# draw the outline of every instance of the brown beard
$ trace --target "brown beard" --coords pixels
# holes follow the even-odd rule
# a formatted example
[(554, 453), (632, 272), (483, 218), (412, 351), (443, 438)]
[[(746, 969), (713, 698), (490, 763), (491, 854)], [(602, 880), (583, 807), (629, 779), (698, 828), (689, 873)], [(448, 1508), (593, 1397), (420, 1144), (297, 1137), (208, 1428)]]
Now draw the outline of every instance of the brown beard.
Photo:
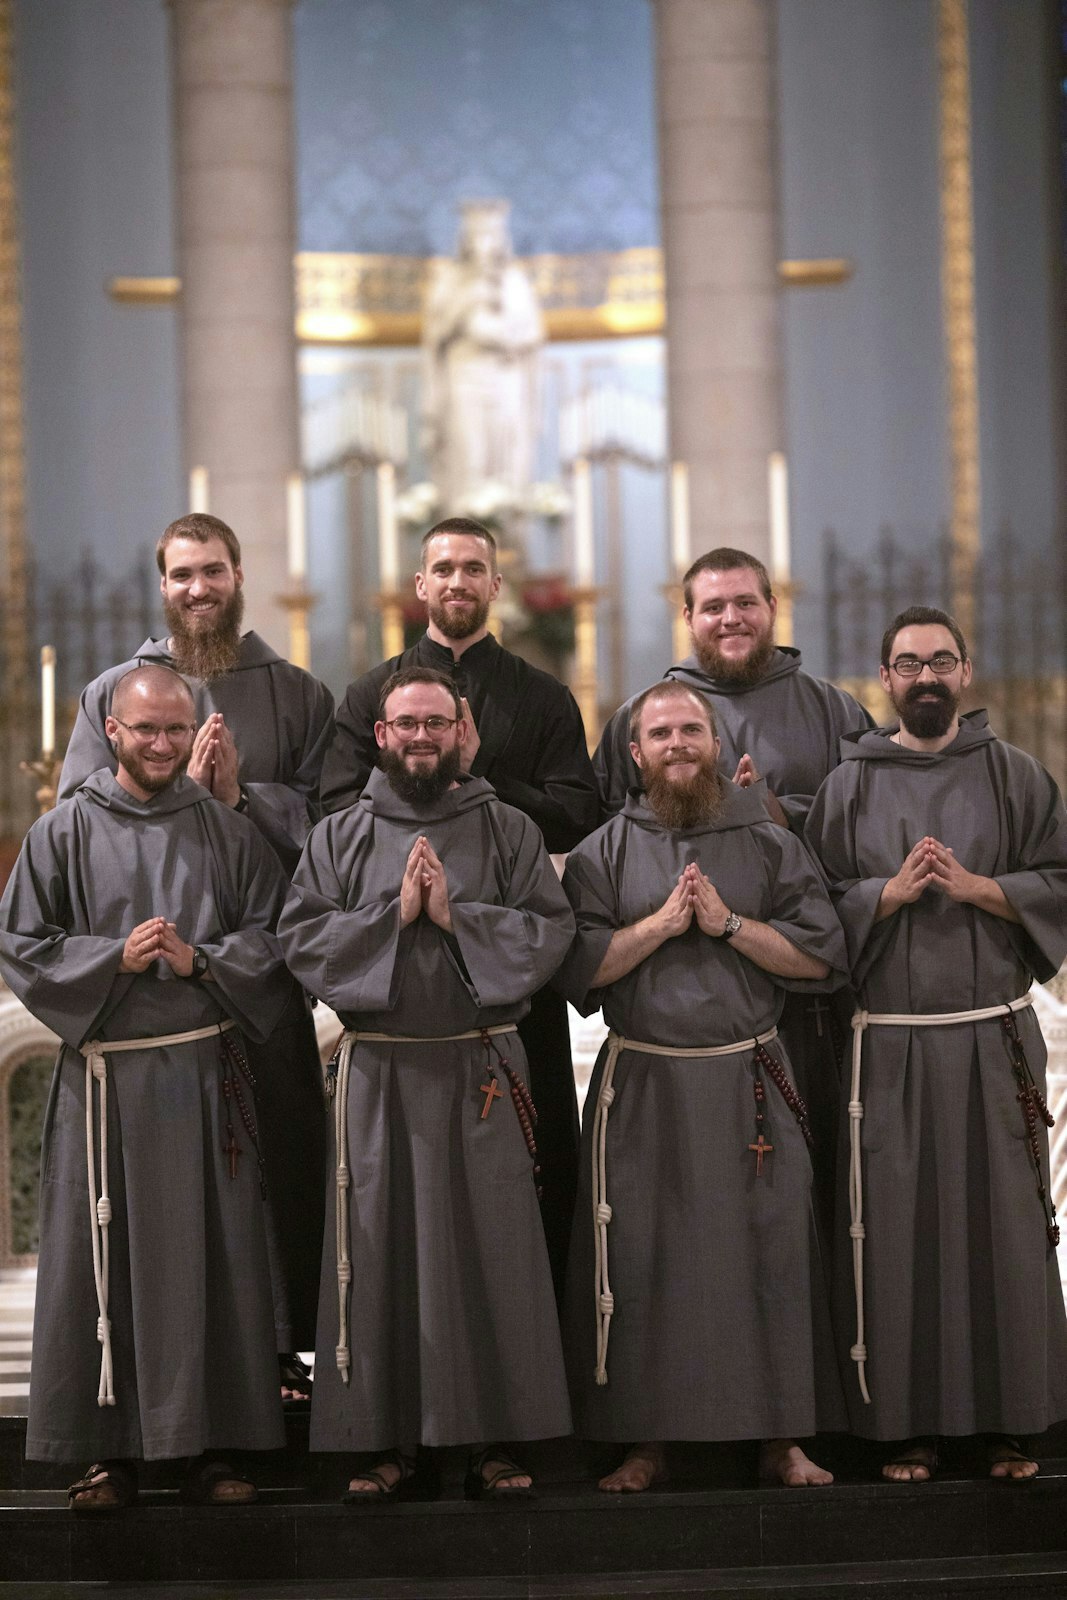
[(475, 601), (473, 610), (465, 616), (452, 614), (443, 604), (428, 606), (429, 619), (446, 638), (457, 640), (466, 639), (484, 627), (487, 621), (489, 612), (489, 603)]
[[(921, 739), (941, 738), (947, 733), (958, 710), (960, 697), (952, 692), (946, 684), (936, 682), (921, 685), (914, 683), (901, 693), (892, 695), (892, 702), (906, 731), (913, 737)], [(920, 703), (920, 697), (926, 695), (937, 696), (932, 702)]]
[(403, 800), (416, 807), (427, 807), (436, 803), (455, 781), (460, 769), (460, 751), (457, 745), (451, 750), (441, 754), (436, 768), (427, 772), (414, 772), (408, 768), (402, 756), (393, 750), (382, 748), (379, 752), (379, 763), (395, 793)]
[(673, 781), (666, 776), (664, 760), (643, 771), (646, 796), (650, 807), (661, 824), (670, 831), (683, 830), (718, 820), (724, 814), (727, 798), (726, 783), (710, 760), (702, 764), (694, 777), (684, 782)]
[(168, 788), (186, 771), (191, 755), (191, 746), (188, 754), (172, 769), (165, 775), (148, 767), (132, 741), (122, 745), (116, 744), (116, 755), (118, 763), (143, 790), (151, 794), (161, 793)]
[(244, 596), (241, 588), (237, 588), (210, 627), (190, 627), (182, 607), (164, 600), (163, 609), (170, 636), (170, 650), (176, 669), (184, 676), (209, 682), (235, 670), (240, 650), (240, 630), (244, 612)]
[(773, 637), (770, 633), (766, 638), (755, 645), (749, 655), (742, 660), (725, 658), (714, 644), (706, 641), (694, 641), (694, 652), (703, 671), (717, 681), (741, 687), (750, 686), (763, 678), (775, 651), (776, 647)]

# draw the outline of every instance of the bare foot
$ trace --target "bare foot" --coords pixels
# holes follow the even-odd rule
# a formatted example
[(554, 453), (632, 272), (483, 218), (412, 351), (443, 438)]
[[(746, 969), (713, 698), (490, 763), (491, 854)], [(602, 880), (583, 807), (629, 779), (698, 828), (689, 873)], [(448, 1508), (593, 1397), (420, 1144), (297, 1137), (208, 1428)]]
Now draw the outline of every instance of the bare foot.
[(832, 1474), (812, 1461), (795, 1441), (787, 1439), (764, 1440), (761, 1446), (759, 1468), (761, 1476), (778, 1479), (783, 1485), (793, 1487), (826, 1485), (833, 1482)]
[(1018, 1440), (1005, 1437), (990, 1440), (989, 1447), (990, 1476), (999, 1479), (1024, 1480), (1035, 1477), (1039, 1470), (1038, 1462), (1028, 1457), (1022, 1452)]
[[(514, 1468), (516, 1464), (507, 1458), (501, 1458), (490, 1455), (481, 1462), (480, 1469), (484, 1485), (492, 1485), (494, 1492), (525, 1489), (531, 1488), (533, 1483), (532, 1475), (522, 1470), (507, 1472), (508, 1467)], [(506, 1475), (497, 1478), (498, 1472)]]
[(394, 1454), (377, 1463), (371, 1470), (374, 1476), (357, 1474), (350, 1480), (348, 1488), (350, 1493), (372, 1497), (376, 1495), (385, 1498), (394, 1490), (405, 1475), (403, 1467), (398, 1457)]
[(667, 1471), (665, 1446), (657, 1441), (634, 1446), (627, 1454), (621, 1466), (599, 1481), (599, 1489), (614, 1493), (637, 1493), (645, 1491), (655, 1484), (667, 1480)]
[(938, 1465), (938, 1453), (936, 1440), (928, 1438), (919, 1438), (905, 1442), (893, 1459), (882, 1466), (882, 1477), (895, 1482), (924, 1482), (930, 1480), (936, 1472)]
[(237, 1478), (220, 1478), (210, 1487), (208, 1504), (248, 1504), (257, 1500), (257, 1490), (253, 1484), (245, 1480)]

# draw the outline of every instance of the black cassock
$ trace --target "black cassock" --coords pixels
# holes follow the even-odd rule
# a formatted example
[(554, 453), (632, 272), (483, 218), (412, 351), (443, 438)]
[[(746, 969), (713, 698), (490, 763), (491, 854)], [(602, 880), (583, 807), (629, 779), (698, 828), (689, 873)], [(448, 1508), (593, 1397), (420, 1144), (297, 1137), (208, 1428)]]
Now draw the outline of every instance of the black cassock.
[[(352, 682), (337, 712), (334, 737), (323, 766), (320, 795), (323, 809), (334, 812), (356, 802), (378, 760), (374, 730), (382, 684), (396, 671), (413, 666), (435, 668), (451, 678), (470, 705), (480, 742), (471, 773), (490, 782), (501, 799), (525, 813), (540, 829), (549, 853), (566, 853), (599, 824), (598, 794), (580, 711), (569, 690), (557, 680), (501, 647), (491, 635), (464, 650), (458, 660), (450, 649), (423, 635), (416, 645)], [(543, 1215), (554, 1280), (561, 1291), (576, 1189), (578, 1122), (565, 1002), (551, 990), (542, 990), (532, 997), (530, 1013), (518, 1025), (530, 1070), (530, 1089), (538, 1114), (537, 1139), (544, 1184)]]

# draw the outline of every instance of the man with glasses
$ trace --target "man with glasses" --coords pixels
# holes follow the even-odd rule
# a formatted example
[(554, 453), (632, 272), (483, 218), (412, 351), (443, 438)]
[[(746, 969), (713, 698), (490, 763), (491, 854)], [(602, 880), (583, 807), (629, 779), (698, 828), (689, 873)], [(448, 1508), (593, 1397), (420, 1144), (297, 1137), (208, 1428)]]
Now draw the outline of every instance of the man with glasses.
[(192, 696), (179, 674), (158, 664), (133, 669), (119, 680), (106, 723), (118, 770), (101, 770), (31, 828), (0, 906), (0, 963), (13, 992), (62, 1040), (45, 1121), (41, 1160), (40, 1247), (26, 1454), (30, 1459), (94, 1461), (69, 1494), (73, 1510), (97, 1513), (133, 1503), (138, 1460), (190, 1457), (183, 1493), (198, 1502), (231, 1505), (255, 1499), (255, 1489), (220, 1451), (272, 1449), (283, 1444), (258, 1131), (244, 1037), (263, 1039), (286, 1011), (294, 988), (273, 932), (287, 886), (277, 859), (253, 826), (184, 775), (197, 731)]
[(915, 606), (896, 617), (883, 638), (880, 676), (899, 720), (846, 741), (842, 763), (823, 785), (808, 818), (808, 840), (823, 861), (846, 933), (860, 1008), (852, 1022), (850, 1214), (841, 1209), (835, 1309), (843, 1365), (851, 1359), (854, 1375), (846, 1384), (852, 1427), (861, 1437), (894, 1442), (882, 1474), (893, 1481), (925, 1481), (936, 1473), (942, 1438), (980, 1435), (988, 1472), (995, 1478), (1027, 1479), (1039, 1469), (1019, 1439), (1067, 1416), (1067, 1333), (1055, 1249), (1059, 1233), (1050, 1196), (1044, 1042), (1030, 1002), (1029, 983), (1054, 976), (1067, 954), (1067, 814), (1052, 778), (1033, 758), (996, 738), (983, 710), (960, 715), (960, 699), (973, 674), (966, 643), (956, 621), (938, 609)]
[[(550, 853), (566, 853), (598, 824), (597, 791), (581, 715), (567, 687), (499, 645), (489, 630), (489, 611), (501, 588), (494, 535), (480, 523), (466, 518), (449, 518), (429, 530), (422, 540), (422, 564), (415, 576), (416, 595), (427, 606), (428, 628), (414, 646), (351, 683), (338, 711), (334, 737), (324, 763), (321, 790), (324, 808), (332, 811), (353, 803), (362, 792), (378, 759), (374, 731), (382, 685), (396, 670), (416, 665), (446, 673), (460, 694), (468, 731), (460, 752), (461, 769), (490, 782), (500, 798), (535, 822)], [(577, 1175), (578, 1121), (565, 1002), (549, 990), (534, 996), (521, 1028), (539, 1120), (544, 1192), (543, 1216), (557, 1288), (562, 1290)]]
[(537, 827), (462, 767), (469, 727), (453, 680), (431, 669), (412, 666), (385, 681), (374, 731), (380, 759), (356, 804), (323, 820), (311, 833), (278, 931), (292, 972), (340, 1015), (347, 1030), (330, 1075), (334, 1107), (337, 1204), (323, 1256), (311, 1448), (355, 1455), (346, 1501), (375, 1502), (411, 1491), (417, 1446), (471, 1446), (468, 1493), (476, 1497), (529, 1493), (531, 1476), (512, 1460), (505, 1443), (568, 1434), (570, 1417), (548, 1257), (538, 1212), (538, 1132), (526, 1085), (526, 1060), (516, 1024), (567, 953), (575, 923)]
[[(85, 688), (62, 769), (59, 799), (69, 798), (93, 771), (116, 764), (104, 725), (115, 684), (137, 662), (156, 662), (176, 668), (191, 686), (200, 723), (189, 763), (189, 775), (209, 790), (219, 805), (247, 815), (291, 874), (313, 819), (319, 773), (332, 726), (333, 696), (313, 676), (283, 659), (253, 631), (242, 632), (244, 601), (240, 544), (229, 526), (216, 517), (196, 512), (169, 524), (155, 550), (168, 636), (144, 641), (133, 660), (105, 671)], [(320, 1064), (311, 1017), (304, 995), (293, 990), (289, 1008), (269, 1040), (254, 1048), (260, 1121), (268, 1178), (271, 1253), (281, 1382), (285, 1399), (306, 1399), (310, 1391), (307, 1370), (294, 1353), (312, 1347), (325, 1174), (325, 1130)]]

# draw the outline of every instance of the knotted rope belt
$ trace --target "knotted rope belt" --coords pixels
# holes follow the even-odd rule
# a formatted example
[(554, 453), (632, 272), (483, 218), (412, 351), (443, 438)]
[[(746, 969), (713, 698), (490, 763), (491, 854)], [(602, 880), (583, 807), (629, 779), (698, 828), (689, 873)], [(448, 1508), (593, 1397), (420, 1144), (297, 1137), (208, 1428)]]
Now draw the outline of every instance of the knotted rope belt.
[(356, 1042), (429, 1045), (477, 1039), (487, 1043), (490, 1037), (517, 1032), (515, 1023), (470, 1030), (454, 1035), (429, 1037), (403, 1036), (357, 1030), (345, 1030), (329, 1068), (330, 1081), (328, 1090), (334, 1101), (336, 1164), (335, 1217), (339, 1326), (336, 1363), (344, 1384), (348, 1385), (351, 1361), (348, 1324), (349, 1294), (352, 1277), (348, 1196), (351, 1180), (348, 1156), (347, 1104), (351, 1054)]
[(1010, 1002), (988, 1007), (952, 1013), (902, 1014), (876, 1014), (860, 1009), (852, 1016), (853, 1044), (850, 1100), (848, 1108), (850, 1123), (849, 1201), (856, 1312), (856, 1340), (849, 1352), (857, 1367), (857, 1374), (863, 1401), (869, 1405), (870, 1397), (865, 1371), (867, 1352), (865, 1340), (863, 1259), (864, 1238), (861, 1140), (860, 1127), (864, 1112), (861, 1096), (862, 1037), (869, 1027), (935, 1027), (1006, 1018), (1033, 1003), (1030, 993)]
[[(107, 1055), (167, 1047), (219, 1036), (237, 1026), (231, 1019), (182, 1033), (123, 1041), (92, 1040), (79, 1047), (86, 1063), (86, 1147), (94, 1273), (98, 1303), (97, 1338), (102, 1347), (101, 1370), (98, 1397), (98, 1406), (115, 1406), (109, 1308), (109, 1229), (112, 1213), (109, 1191), (107, 1120)], [(93, 1117), (93, 1080), (99, 1084), (100, 1194), (97, 1190)]]
[(607, 1197), (606, 1135), (609, 1109), (615, 1097), (613, 1080), (618, 1057), (625, 1050), (650, 1055), (686, 1059), (722, 1057), (748, 1052), (777, 1038), (777, 1026), (759, 1035), (720, 1047), (677, 1048), (635, 1041), (611, 1030), (608, 1035), (608, 1049), (594, 1116), (592, 1135), (592, 1187), (595, 1254), (597, 1337), (595, 1380), (600, 1387), (608, 1382), (606, 1366), (610, 1326), (614, 1305), (608, 1273), (608, 1227), (613, 1213)]

